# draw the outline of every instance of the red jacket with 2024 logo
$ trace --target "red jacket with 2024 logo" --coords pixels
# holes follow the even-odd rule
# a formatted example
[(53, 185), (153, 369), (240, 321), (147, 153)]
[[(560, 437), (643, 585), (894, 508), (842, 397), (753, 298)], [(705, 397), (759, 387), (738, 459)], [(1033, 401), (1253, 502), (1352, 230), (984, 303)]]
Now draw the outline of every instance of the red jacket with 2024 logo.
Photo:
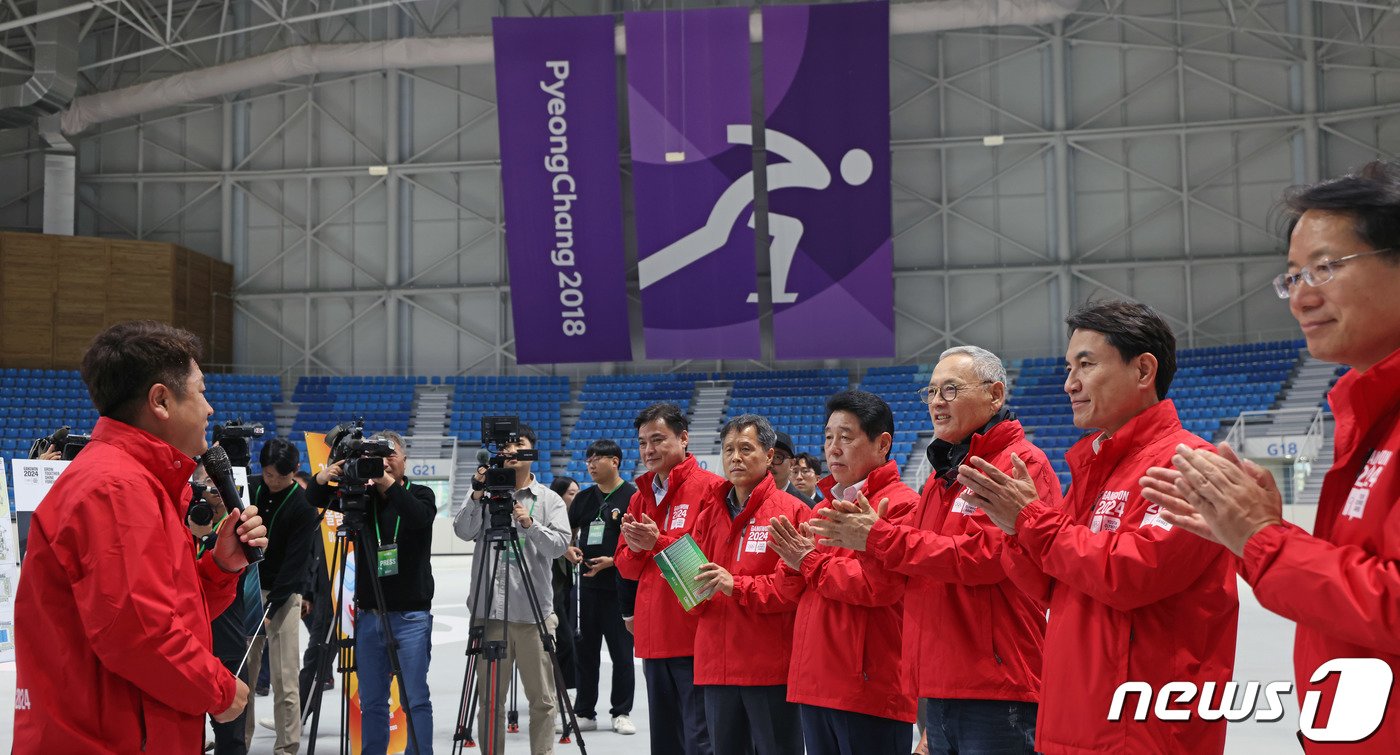
[(661, 504), (657, 504), (653, 487), (654, 473), (648, 471), (636, 479), (637, 490), (629, 505), (628, 513), (639, 521), (644, 513), (655, 522), (660, 532), (653, 550), (638, 552), (629, 549), (625, 538), (619, 538), (615, 556), (615, 566), (621, 576), (638, 581), (634, 628), (636, 657), (653, 659), (694, 656), (696, 618), (685, 612), (675, 594), (653, 561), (652, 556), (689, 533), (696, 537), (695, 529), (710, 498), (712, 488), (724, 482), (723, 478), (700, 468), (695, 457), (688, 454), (685, 460), (670, 470), (666, 494)]
[(727, 482), (715, 487), (702, 515), (696, 538), (710, 560), (731, 572), (735, 583), (730, 597), (719, 592), (692, 611), (699, 616), (695, 642), (694, 682), (701, 685), (772, 686), (787, 684), (797, 600), (783, 594), (795, 594), (794, 585), (783, 590), (782, 580), (802, 581), (800, 575), (790, 571), (776, 571), (780, 560), (776, 552), (768, 547), (769, 521), (783, 515), (795, 524), (811, 519), (811, 510), (799, 499), (776, 489), (771, 473), (753, 490), (740, 513), (731, 519), (726, 499), (733, 485)]
[[(902, 654), (903, 600), (906, 578), (848, 549), (819, 545), (801, 561), (800, 580), (794, 584), (802, 591), (794, 628), (793, 654), (788, 681), (788, 701), (853, 712), (913, 723), (916, 716), (915, 696), (904, 678)], [(905, 523), (918, 503), (918, 494), (902, 482), (897, 464), (891, 460), (869, 474), (863, 491), (873, 506), (888, 497), (887, 517), (894, 523)], [(830, 505), (834, 481), (830, 476), (819, 483), (825, 498), (814, 513)], [(795, 574), (784, 562), (777, 567), (783, 575)]]
[[(962, 500), (967, 487), (930, 476), (917, 510), (904, 527), (879, 519), (868, 537), (866, 554), (889, 569), (909, 576), (904, 611), (904, 662), (914, 692), (920, 697), (1038, 702), (1040, 694), (1042, 651), (1046, 622), (1044, 608), (1009, 580), (1000, 558), (1005, 537), (984, 512)], [(1011, 456), (1014, 452), (1026, 464), (1042, 500), (1053, 508), (1060, 505), (1061, 486), (1044, 453), (1027, 440), (1019, 421), (1007, 419), (972, 437), (967, 456), (980, 456), (1008, 474), (1015, 474)]]
[(1400, 449), (1400, 352), (1395, 352), (1367, 371), (1343, 376), (1328, 396), (1335, 416), (1335, 462), (1324, 478), (1313, 536), (1292, 524), (1271, 526), (1253, 535), (1245, 545), (1242, 572), (1264, 607), (1297, 622), (1294, 655), (1298, 701), (1315, 689), (1325, 692), (1314, 726), (1324, 725), (1337, 682), (1334, 676), (1314, 685), (1310, 678), (1322, 663), (1335, 658), (1381, 658), (1393, 672), (1388, 702), (1378, 730), (1360, 743), (1307, 743), (1307, 753), (1400, 753), (1400, 624), (1400, 461), (1395, 458)]
[(1150, 466), (1169, 467), (1177, 444), (1206, 449), (1211, 444), (1183, 430), (1172, 402), (1166, 399), (1142, 411), (1094, 450), (1096, 435), (1077, 442), (1066, 455), (1073, 477), (1063, 508), (1055, 509), (1037, 500), (1023, 509), (1003, 551), (1003, 562), (1020, 587), (1049, 603), (1050, 615), (1045, 641), (1042, 695), (1037, 721), (1036, 750), (1048, 754), (1222, 753), (1227, 721), (1208, 722), (1192, 711), (1188, 721), (1132, 720), (1133, 704), (1120, 722), (1107, 720), (1116, 688), (1125, 681), (1146, 681), (1155, 691), (1171, 681), (1214, 682), (1217, 691), (1232, 677), (1238, 614), (1234, 557), (1223, 546), (1169, 526), (1142, 496), (1139, 480)]

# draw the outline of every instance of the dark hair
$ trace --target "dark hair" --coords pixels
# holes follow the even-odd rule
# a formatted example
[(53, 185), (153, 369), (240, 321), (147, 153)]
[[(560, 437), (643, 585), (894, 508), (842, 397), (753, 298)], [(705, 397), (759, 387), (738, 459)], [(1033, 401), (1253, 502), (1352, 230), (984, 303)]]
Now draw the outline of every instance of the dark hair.
[(1101, 333), (1126, 362), (1144, 353), (1154, 355), (1158, 364), (1155, 382), (1156, 395), (1159, 400), (1166, 399), (1176, 368), (1176, 340), (1172, 329), (1160, 314), (1148, 305), (1122, 300), (1087, 301), (1068, 315), (1065, 320), (1070, 336), (1080, 328)]
[(592, 442), (587, 448), (585, 454), (585, 459), (596, 456), (613, 457), (617, 459), (621, 462), (623, 458), (623, 454), (619, 444), (610, 439), (600, 439)]
[(1287, 190), (1281, 202), (1285, 228), (1284, 238), (1288, 240), (1304, 212), (1315, 210), (1349, 215), (1353, 220), (1353, 232), (1374, 250), (1391, 250), (1379, 256), (1393, 264), (1400, 264), (1400, 162), (1379, 160), (1370, 162), (1343, 176), (1307, 185), (1294, 186)]
[(777, 439), (777, 433), (765, 417), (754, 414), (741, 414), (725, 422), (719, 436), (722, 441), (734, 432), (742, 433), (746, 428), (753, 428), (760, 445), (765, 451), (774, 449)]
[(191, 373), (191, 361), (198, 362), (202, 354), (201, 342), (193, 333), (153, 320), (122, 322), (107, 328), (93, 339), (82, 360), (81, 375), (98, 414), (129, 423), (135, 416), (137, 408), (155, 384), (162, 384), (178, 396), (184, 396), (186, 383)]
[(838, 411), (847, 411), (857, 418), (862, 430), (870, 440), (874, 441), (883, 433), (894, 434), (894, 417), (890, 407), (879, 395), (859, 390), (849, 390), (834, 394), (826, 403), (825, 417), (828, 422), (832, 414)]
[(816, 474), (820, 476), (822, 473), (822, 467), (821, 460), (814, 455), (809, 453), (804, 452), (799, 454), (795, 457), (797, 462), (803, 462)]
[(677, 435), (688, 430), (688, 421), (684, 413), (678, 405), (668, 402), (660, 402), (649, 405), (638, 413), (633, 423), (635, 429), (639, 429), (645, 425), (660, 419)]
[(527, 423), (521, 422), (518, 426), (518, 437), (521, 439), (526, 439), (530, 441), (531, 448), (538, 449), (538, 436), (535, 430)]
[(309, 473), (303, 470), (299, 469), (291, 475), (297, 480), (309, 486), (310, 483), (313, 479)]
[(550, 489), (562, 498), (565, 494), (570, 486), (578, 484), (576, 480), (570, 477), (564, 476), (560, 476), (553, 479), (550, 485)]
[(300, 461), (299, 449), (294, 444), (287, 440), (279, 437), (272, 437), (265, 442), (261, 449), (259, 457), (261, 466), (265, 468), (270, 467), (276, 469), (278, 473), (285, 475), (290, 474), (298, 468)]

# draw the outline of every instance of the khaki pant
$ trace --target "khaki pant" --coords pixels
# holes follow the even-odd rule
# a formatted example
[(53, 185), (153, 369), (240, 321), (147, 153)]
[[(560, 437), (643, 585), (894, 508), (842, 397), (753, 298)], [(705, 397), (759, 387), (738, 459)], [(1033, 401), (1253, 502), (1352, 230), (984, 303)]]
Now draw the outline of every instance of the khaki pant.
[[(501, 640), (504, 626), (507, 643), (507, 657), (498, 669), (496, 730), (501, 735), (496, 738), (497, 747), (491, 755), (501, 755), (504, 751), (505, 735), (505, 711), (513, 665), (518, 667), (522, 686), (529, 705), (529, 727), (530, 751), (532, 755), (548, 755), (554, 752), (555, 732), (555, 717), (558, 711), (554, 672), (549, 656), (543, 649), (535, 624), (490, 620), (487, 625), (484, 641)], [(484, 749), (488, 740), (487, 700), (489, 681), (489, 670), (484, 658), (478, 658), (477, 669), (479, 702), (477, 720), (476, 740)], [(551, 613), (546, 620), (546, 627), (552, 637), (556, 635), (558, 617)]]
[(266, 643), (266, 638), (260, 634), (252, 638), (246, 660), (240, 677), (248, 687), (248, 699), (243, 713), (244, 729), (244, 742), (251, 745), (256, 728), (256, 717), (255, 708), (257, 680), (261, 664), (262, 656)]
[[(256, 696), (253, 692), (263, 651), (270, 653), (270, 684), (276, 733), (274, 752), (278, 755), (293, 755), (298, 752), (302, 728), (299, 683), (301, 657), (299, 639), (302, 596), (294, 593), (277, 611), (269, 616), (270, 625), (265, 639), (261, 637), (256, 639), (245, 670), (250, 672), (248, 682), (250, 690), (246, 723), (247, 741), (251, 743), (257, 717), (254, 711)], [(269, 592), (262, 590), (263, 600), (267, 600)]]

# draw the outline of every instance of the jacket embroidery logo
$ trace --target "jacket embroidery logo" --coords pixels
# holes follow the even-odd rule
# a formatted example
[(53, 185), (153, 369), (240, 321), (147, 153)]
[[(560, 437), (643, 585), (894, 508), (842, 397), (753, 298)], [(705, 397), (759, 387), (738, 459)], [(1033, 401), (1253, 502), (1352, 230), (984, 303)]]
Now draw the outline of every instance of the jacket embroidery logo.
[(951, 508), (952, 512), (969, 516), (973, 516), (977, 514), (979, 509), (965, 500), (963, 496), (969, 492), (969, 488), (964, 488), (958, 495), (954, 501)]
[(1150, 526), (1155, 526), (1168, 531), (1172, 530), (1172, 525), (1161, 516), (1161, 510), (1159, 506), (1155, 504), (1151, 504), (1146, 511), (1139, 528), (1144, 528)]
[(748, 533), (744, 548), (744, 551), (750, 553), (765, 553), (768, 545), (770, 526), (756, 526), (751, 528)]
[(1378, 481), (1386, 466), (1393, 456), (1393, 452), (1389, 450), (1377, 450), (1372, 453), (1349, 494), (1341, 516), (1353, 519), (1359, 519), (1364, 516), (1366, 504), (1371, 490)]
[(671, 518), (667, 528), (669, 530), (684, 528), (690, 505), (688, 504), (678, 504), (671, 509)]
[(1125, 491), (1103, 491), (1097, 503), (1090, 524), (1091, 531), (1096, 533), (1102, 531), (1117, 531), (1121, 526), (1121, 518), (1124, 513), (1129, 494)]

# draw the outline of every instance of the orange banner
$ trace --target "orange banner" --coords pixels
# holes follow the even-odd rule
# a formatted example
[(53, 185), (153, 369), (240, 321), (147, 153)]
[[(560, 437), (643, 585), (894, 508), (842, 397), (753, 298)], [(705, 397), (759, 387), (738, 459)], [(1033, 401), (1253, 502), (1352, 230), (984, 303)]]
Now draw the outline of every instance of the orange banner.
[[(344, 568), (338, 563), (332, 564), (337, 547), (337, 532), (344, 519), (339, 512), (327, 510), (321, 525), (321, 537), (326, 556), (324, 560), (329, 573), (332, 595), (342, 595), (341, 614), (341, 638), (352, 637), (356, 617), (353, 610), (356, 581), (353, 543), (348, 545)], [(389, 710), (389, 741), (387, 754), (398, 755), (407, 751), (407, 729), (406, 714), (401, 706), (397, 680), (392, 680), (390, 689)], [(352, 673), (343, 693), (348, 697), (349, 719), (350, 752), (360, 752), (362, 748), (361, 708), (358, 696), (358, 678)], [(317, 474), (329, 464), (330, 451), (323, 433), (306, 432), (307, 453), (312, 475)], [(348, 649), (343, 651), (342, 663), (347, 664), (353, 662), (353, 653)], [(337, 581), (344, 576), (343, 594)]]

